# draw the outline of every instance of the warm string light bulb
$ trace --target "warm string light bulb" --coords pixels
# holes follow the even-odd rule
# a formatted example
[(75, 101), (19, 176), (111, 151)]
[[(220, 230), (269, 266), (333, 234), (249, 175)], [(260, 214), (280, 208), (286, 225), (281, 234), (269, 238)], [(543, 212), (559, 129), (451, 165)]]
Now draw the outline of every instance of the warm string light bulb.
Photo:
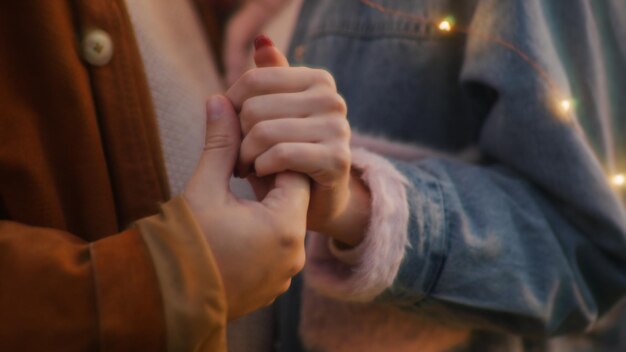
[(446, 32), (450, 32), (452, 28), (452, 24), (448, 20), (444, 20), (439, 23), (438, 28), (442, 31)]
[(620, 187), (624, 186), (626, 183), (626, 176), (623, 174), (617, 174), (612, 177), (612, 182), (614, 186)]
[(437, 26), (440, 31), (445, 32), (451, 32), (454, 26), (455, 22), (455, 21), (454, 17), (450, 15), (444, 18), (439, 22)]
[(572, 106), (572, 101), (569, 99), (562, 99), (559, 104), (562, 111), (564, 112), (568, 112), (571, 110)]

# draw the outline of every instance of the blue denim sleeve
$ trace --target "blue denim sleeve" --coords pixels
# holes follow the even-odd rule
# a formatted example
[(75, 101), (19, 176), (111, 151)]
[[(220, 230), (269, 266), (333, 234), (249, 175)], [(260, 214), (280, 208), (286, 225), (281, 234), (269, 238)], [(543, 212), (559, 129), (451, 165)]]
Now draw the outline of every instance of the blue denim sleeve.
[[(392, 300), (399, 305), (463, 323), (473, 327), (523, 334), (558, 334), (585, 330), (626, 294), (626, 215), (622, 201), (607, 180), (617, 165), (626, 166), (626, 154), (617, 146), (624, 145), (625, 135), (626, 106), (616, 92), (626, 92), (626, 52), (616, 33), (626, 34), (624, 23), (615, 20), (615, 16), (625, 19), (625, 5), (617, 1), (589, 2), (577, 1), (481, 1), (472, 20), (461, 80), (477, 106), (486, 106), (478, 145), (488, 161), (477, 166), (437, 157), (409, 163), (394, 161), (395, 165), (412, 183), (407, 189), (411, 212), (409, 230), (410, 244), (394, 284), (379, 299)], [(501, 40), (513, 44), (533, 60), (531, 64), (508, 47), (484, 38), (486, 33), (496, 33)], [(575, 110), (563, 111), (558, 108), (561, 99), (575, 95)], [(567, 14), (558, 12), (568, 6)]]

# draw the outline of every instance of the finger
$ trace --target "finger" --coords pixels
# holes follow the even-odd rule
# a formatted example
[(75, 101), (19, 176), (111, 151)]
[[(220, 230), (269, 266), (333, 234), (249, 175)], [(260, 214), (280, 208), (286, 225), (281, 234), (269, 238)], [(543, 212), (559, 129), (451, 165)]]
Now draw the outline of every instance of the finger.
[(287, 59), (281, 51), (276, 48), (271, 40), (267, 36), (263, 35), (258, 35), (255, 39), (254, 44), (255, 48), (254, 59), (255, 65), (258, 67), (288, 67), (289, 63)]
[(290, 93), (301, 92), (317, 85), (329, 86), (335, 90), (335, 85), (333, 77), (327, 71), (303, 67), (264, 67), (250, 70), (243, 74), (227, 92), (226, 95), (231, 101), (235, 108), (239, 112), (245, 100), (255, 96), (272, 94), (277, 93)]
[(248, 133), (254, 125), (262, 121), (288, 117), (307, 117), (316, 114), (336, 113), (338, 117), (345, 116), (347, 110), (345, 102), (341, 96), (325, 89), (319, 89), (315, 88), (304, 92), (294, 93), (283, 93), (255, 96), (248, 99), (244, 102), (240, 112), (240, 117), (242, 128), (244, 135)]
[(212, 96), (207, 103), (207, 110), (205, 143), (201, 158), (195, 173), (190, 182), (191, 187), (196, 187), (215, 196), (225, 195), (229, 193), (229, 182), (237, 157), (241, 138), (240, 131), (239, 121), (236, 114), (229, 101), (223, 96)]
[(238, 174), (243, 177), (247, 176), (255, 159), (265, 152), (274, 145), (281, 143), (322, 143), (326, 141), (343, 141), (347, 144), (350, 137), (350, 130), (347, 120), (341, 118), (331, 117), (321, 117), (308, 119), (290, 118), (263, 121), (255, 125), (245, 137), (241, 144), (238, 165)]
[(262, 202), (265, 206), (276, 214), (280, 214), (281, 218), (288, 219), (293, 222), (299, 222), (303, 230), (303, 237), (306, 226), (306, 217), (310, 196), (310, 182), (307, 176), (291, 172), (285, 172), (276, 175), (273, 188), (268, 193)]
[(224, 61), (228, 86), (232, 85), (245, 71), (248, 68), (253, 38), (259, 33), (269, 17), (268, 13), (261, 8), (255, 1), (249, 2), (229, 21), (226, 32), (226, 38), (224, 42)]
[(338, 175), (346, 174), (350, 167), (350, 153), (349, 148), (341, 145), (335, 145), (304, 143), (280, 143), (273, 146), (257, 158), (254, 163), (255, 167), (256, 175), (260, 177), (271, 174), (278, 173), (288, 170), (303, 173), (309, 176), (318, 184), (322, 186), (332, 186), (335, 182)]
[(233, 21), (228, 28), (224, 45), (224, 64), (226, 75), (227, 85), (230, 86), (235, 83), (238, 78), (248, 69), (250, 68), (249, 57), (251, 49), (249, 43), (247, 30)]
[(230, 51), (224, 54), (226, 84), (228, 88), (233, 85), (249, 68), (248, 61), (246, 58), (249, 52), (250, 51), (242, 48), (238, 49), (232, 48)]

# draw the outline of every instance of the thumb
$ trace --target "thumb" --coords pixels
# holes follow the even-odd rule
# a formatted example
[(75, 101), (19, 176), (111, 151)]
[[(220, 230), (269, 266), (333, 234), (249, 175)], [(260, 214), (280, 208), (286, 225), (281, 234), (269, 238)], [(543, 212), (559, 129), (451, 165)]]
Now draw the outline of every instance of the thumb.
[(281, 51), (276, 48), (271, 40), (267, 36), (263, 35), (258, 35), (254, 41), (255, 50), (254, 55), (254, 61), (257, 67), (288, 67), (289, 63), (287, 59)]
[(221, 95), (211, 96), (206, 105), (207, 112), (205, 142), (201, 158), (199, 162), (198, 167), (191, 181), (204, 192), (210, 193), (215, 196), (225, 195), (229, 193), (229, 180), (232, 174), (237, 157), (241, 138), (239, 121), (232, 105), (228, 99)]

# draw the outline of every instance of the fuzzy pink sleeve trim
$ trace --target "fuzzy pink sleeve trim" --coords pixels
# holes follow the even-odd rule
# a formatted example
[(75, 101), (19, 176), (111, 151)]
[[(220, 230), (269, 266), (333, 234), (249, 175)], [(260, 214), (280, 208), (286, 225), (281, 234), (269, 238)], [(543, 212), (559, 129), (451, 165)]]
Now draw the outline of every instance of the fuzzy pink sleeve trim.
[(348, 250), (342, 250), (333, 245), (327, 236), (316, 233), (310, 233), (307, 245), (307, 264), (305, 268), (305, 274), (308, 285), (324, 295), (338, 299), (359, 302), (367, 302), (372, 300), (392, 284), (396, 276), (405, 253), (405, 248), (409, 245), (408, 232), (409, 211), (405, 187), (408, 183), (405, 177), (386, 159), (362, 149), (352, 149), (352, 166), (362, 172), (362, 178), (370, 190), (372, 201), (371, 210), (372, 214), (369, 226), (362, 243), (356, 247)]

